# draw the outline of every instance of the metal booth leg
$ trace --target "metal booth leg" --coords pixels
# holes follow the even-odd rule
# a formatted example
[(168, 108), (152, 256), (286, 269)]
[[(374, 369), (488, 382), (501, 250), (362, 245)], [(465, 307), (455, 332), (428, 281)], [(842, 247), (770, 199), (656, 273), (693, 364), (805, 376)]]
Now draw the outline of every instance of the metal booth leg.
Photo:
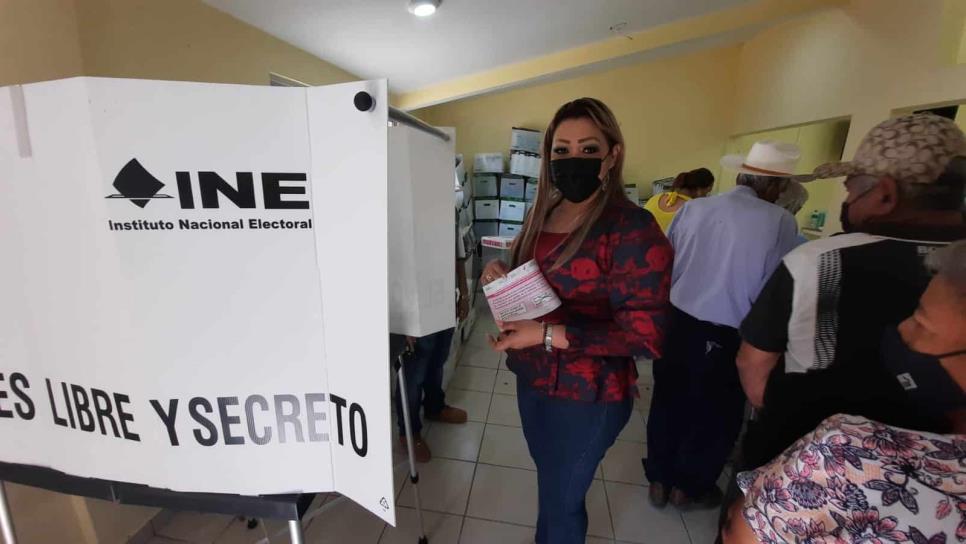
[(4, 487), (4, 482), (0, 480), (0, 534), (3, 538), (4, 544), (17, 544), (17, 541), (12, 518)]
[(414, 499), (414, 503), (417, 515), (419, 534), (418, 544), (428, 544), (429, 540), (425, 532), (423, 516), (418, 486), (419, 477), (416, 467), (413, 443), (413, 435), (407, 395), (406, 384), (404, 373), (404, 358), (401, 354), (397, 359), (396, 364), (396, 369), (398, 380), (398, 388), (402, 409), (410, 470), (410, 480), (412, 484)]
[(304, 536), (300, 520), (289, 520), (288, 522), (291, 544), (304, 544)]

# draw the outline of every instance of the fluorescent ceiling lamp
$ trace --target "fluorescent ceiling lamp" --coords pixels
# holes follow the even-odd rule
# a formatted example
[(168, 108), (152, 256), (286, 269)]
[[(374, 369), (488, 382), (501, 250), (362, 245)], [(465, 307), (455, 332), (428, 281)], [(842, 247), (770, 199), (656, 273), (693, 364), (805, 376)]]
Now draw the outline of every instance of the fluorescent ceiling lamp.
[(409, 5), (409, 11), (419, 17), (426, 17), (435, 13), (441, 2), (441, 0), (410, 0)]

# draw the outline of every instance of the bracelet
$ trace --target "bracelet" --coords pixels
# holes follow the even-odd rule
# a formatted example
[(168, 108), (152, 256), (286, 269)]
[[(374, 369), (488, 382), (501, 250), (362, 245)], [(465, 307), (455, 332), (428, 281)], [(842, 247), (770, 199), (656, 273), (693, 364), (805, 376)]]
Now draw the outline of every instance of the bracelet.
[(547, 352), (552, 352), (552, 344), (553, 326), (548, 323), (544, 323), (544, 347)]

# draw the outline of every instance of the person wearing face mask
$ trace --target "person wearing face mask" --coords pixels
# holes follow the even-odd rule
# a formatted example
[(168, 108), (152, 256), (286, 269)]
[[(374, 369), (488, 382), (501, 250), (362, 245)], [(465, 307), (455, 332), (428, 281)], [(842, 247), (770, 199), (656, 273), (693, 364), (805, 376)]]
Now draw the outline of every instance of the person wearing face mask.
[(745, 466), (757, 466), (769, 460), (826, 417), (841, 411), (844, 402), (853, 414), (864, 415), (890, 401), (886, 396), (868, 395), (870, 377), (881, 371), (883, 333), (913, 311), (930, 278), (922, 260), (932, 251), (966, 235), (963, 207), (966, 178), (966, 137), (953, 121), (930, 114), (913, 114), (890, 119), (874, 127), (861, 142), (852, 161), (819, 166), (814, 178), (845, 177), (846, 198), (841, 213), (844, 235), (808, 242), (789, 254), (768, 281), (740, 328), (743, 341), (737, 360), (743, 388), (758, 413), (742, 448)]
[(679, 173), (674, 180), (671, 190), (654, 196), (648, 200), (644, 206), (657, 220), (662, 230), (666, 233), (676, 213), (686, 202), (695, 198), (705, 197), (710, 193), (715, 181), (713, 174), (707, 168), (699, 168), (691, 171)]
[(670, 226), (669, 238), (675, 252), (671, 297), (673, 308), (665, 355), (653, 363), (654, 389), (647, 426), (648, 449), (644, 467), (650, 486), (650, 501), (661, 508), (669, 502), (680, 509), (716, 505), (722, 494), (715, 484), (741, 428), (745, 402), (734, 361), (740, 341), (737, 328), (765, 280), (786, 253), (798, 245), (796, 222), (790, 213), (773, 204), (794, 175), (800, 154), (796, 145), (765, 140), (754, 144), (747, 157), (725, 156), (721, 165), (738, 172), (736, 188), (720, 195), (689, 201), (678, 212)]
[(927, 256), (927, 266), (936, 272), (913, 314), (896, 327), (888, 327), (882, 341), (883, 372), (901, 391), (884, 401), (900, 406), (892, 412), (915, 411), (943, 420), (942, 429), (884, 421), (868, 414), (831, 416), (769, 464), (740, 474), (735, 478), (743, 493), (731, 506), (722, 534), (724, 544), (752, 544), (760, 542), (867, 542), (880, 541), (937, 544), (951, 541), (955, 534), (961, 541), (966, 527), (966, 364), (966, 241), (960, 241)]
[[(563, 304), (539, 321), (530, 320), (499, 323), (500, 335), (490, 339), (494, 349), (507, 352), (507, 367), (517, 375), (517, 396), (523, 431), (538, 473), (539, 507), (536, 534), (537, 544), (583, 544), (587, 529), (585, 498), (602, 458), (629, 419), (637, 391), (636, 357), (659, 357), (663, 341), (673, 252), (652, 215), (627, 199), (623, 189), (624, 140), (614, 114), (599, 99), (581, 98), (563, 105), (554, 116), (544, 135), (542, 165), (535, 202), (511, 248), (512, 267), (534, 259)], [(510, 267), (499, 260), (486, 264), (481, 281), (488, 283), (506, 274)]]

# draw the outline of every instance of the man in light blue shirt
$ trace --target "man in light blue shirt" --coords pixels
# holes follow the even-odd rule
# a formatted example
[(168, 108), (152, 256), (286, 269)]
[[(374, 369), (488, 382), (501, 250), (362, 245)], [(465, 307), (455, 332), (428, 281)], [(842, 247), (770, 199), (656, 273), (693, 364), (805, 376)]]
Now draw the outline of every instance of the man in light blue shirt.
[(772, 203), (789, 182), (788, 178), (780, 178), (739, 174), (737, 187), (731, 191), (712, 197), (690, 201), (676, 215), (667, 234), (675, 251), (670, 302), (677, 308), (700, 320), (737, 329), (764, 284), (787, 253), (800, 244), (797, 224), (791, 213)]
[(644, 467), (651, 483), (650, 498), (655, 505), (662, 506), (668, 501), (682, 509), (698, 505), (714, 506), (722, 495), (715, 483), (740, 431), (745, 402), (734, 360), (741, 341), (737, 328), (783, 256), (799, 244), (797, 222), (789, 212), (773, 203), (791, 182), (799, 156), (798, 146), (777, 142), (757, 142), (747, 157), (728, 156), (722, 159), (722, 165), (738, 172), (736, 188), (720, 195), (689, 201), (678, 211), (667, 233), (675, 252), (671, 290), (672, 314), (663, 358), (654, 361), (654, 390), (648, 423), (648, 455)]

